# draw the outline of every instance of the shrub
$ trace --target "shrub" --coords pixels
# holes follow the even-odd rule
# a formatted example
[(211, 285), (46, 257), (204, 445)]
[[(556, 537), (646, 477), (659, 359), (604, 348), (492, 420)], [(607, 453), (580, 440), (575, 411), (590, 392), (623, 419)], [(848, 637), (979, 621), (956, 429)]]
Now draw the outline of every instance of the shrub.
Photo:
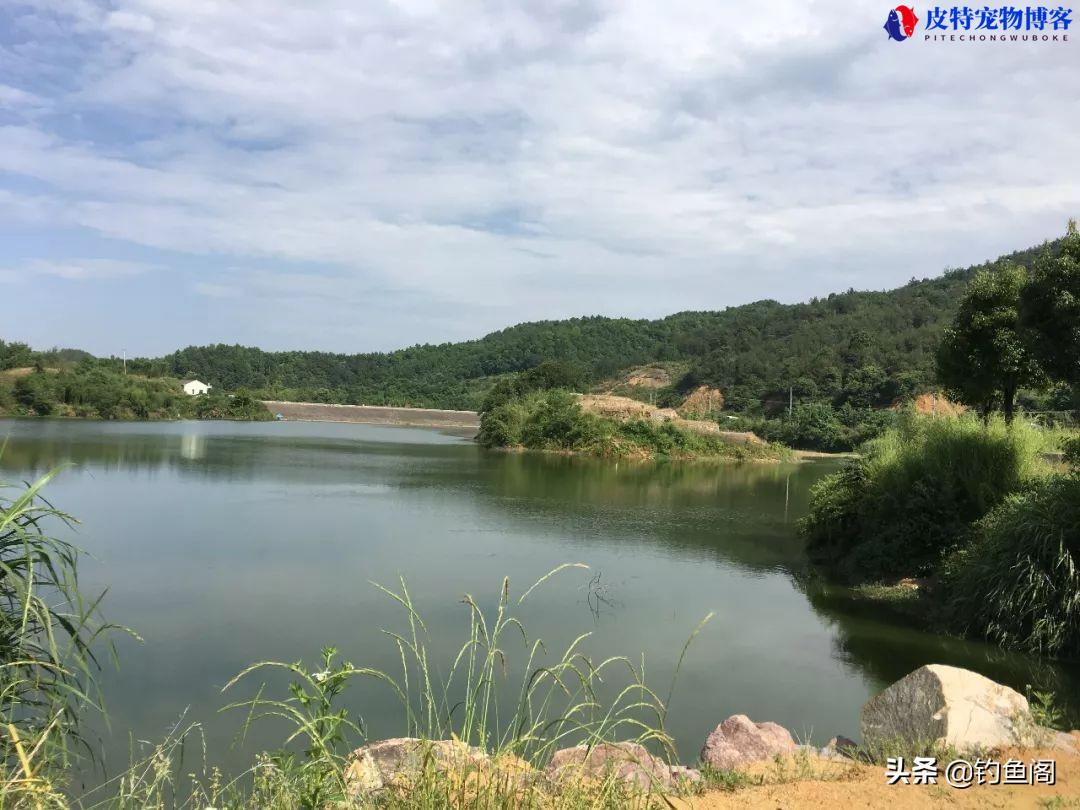
[(480, 428), (477, 439), (480, 444), (486, 447), (516, 447), (522, 445), (523, 427), (529, 412), (521, 402), (508, 401), (484, 412), (481, 417)]
[(739, 418), (726, 425), (734, 430), (749, 430), (770, 441), (801, 449), (829, 452), (853, 451), (867, 441), (879, 436), (896, 423), (901, 415), (896, 411), (852, 407), (849, 403), (835, 409), (829, 402), (808, 402), (796, 404), (790, 414), (785, 413), (779, 418)]
[(480, 408), (480, 413), (485, 413), (505, 404), (524, 397), (533, 392), (558, 389), (573, 390), (581, 390), (585, 384), (584, 376), (578, 367), (562, 362), (546, 361), (526, 371), (498, 380), (485, 396)]
[(14, 398), (29, 414), (45, 416), (53, 413), (55, 396), (48, 375), (43, 372), (36, 372), (16, 380), (13, 389)]
[(554, 390), (544, 394), (533, 396), (527, 405), (529, 412), (522, 429), (522, 444), (529, 448), (570, 450), (586, 448), (601, 435), (597, 417), (584, 413), (574, 395), (564, 390)]
[(960, 632), (984, 637), (1005, 646), (1030, 652), (1080, 658), (1080, 475), (1073, 473), (1036, 481), (1024, 491), (1012, 495), (977, 524), (972, 542), (949, 559), (944, 579), (950, 614)]
[(1071, 438), (1065, 440), (1063, 443), (1064, 456), (1065, 462), (1075, 470), (1080, 472), (1080, 438)]
[(833, 408), (827, 403), (808, 403), (795, 406), (790, 415), (782, 422), (776, 439), (793, 447), (825, 451), (834, 451), (850, 449), (850, 441), (849, 432), (841, 422)]
[(996, 417), (985, 423), (973, 416), (933, 419), (910, 413), (900, 418), (898, 425), (865, 445), (862, 456), (837, 473), (823, 479), (811, 491), (811, 510), (801, 524), (811, 558), (847, 579), (861, 581), (929, 574), (944, 555), (967, 539), (970, 526), (1024, 484), (1038, 468), (1040, 439), (1034, 428), (1021, 424), (1009, 426)]

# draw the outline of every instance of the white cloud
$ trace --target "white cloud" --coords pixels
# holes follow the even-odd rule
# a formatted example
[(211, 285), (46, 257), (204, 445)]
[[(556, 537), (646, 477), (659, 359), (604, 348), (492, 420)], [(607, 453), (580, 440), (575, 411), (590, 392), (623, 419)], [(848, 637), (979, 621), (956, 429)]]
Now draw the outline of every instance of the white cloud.
[(117, 279), (134, 277), (155, 269), (155, 265), (134, 262), (105, 259), (90, 258), (59, 261), (43, 260), (30, 261), (8, 271), (17, 277), (23, 279), (33, 275), (46, 275), (74, 281), (83, 281)]
[(13, 87), (4, 84), (0, 84), (0, 108), (6, 107), (11, 108), (29, 107), (34, 108), (39, 107), (44, 105), (44, 100), (32, 93)]
[[(371, 289), (396, 290), (469, 309), (458, 324), (412, 340), (472, 335), (517, 319), (591, 313), (657, 314), (684, 308), (713, 308), (761, 297), (800, 298), (846, 284), (878, 288), (1052, 236), (1080, 206), (1080, 155), (1074, 147), (1080, 109), (1070, 104), (1077, 43), (1015, 46), (887, 41), (882, 9), (829, 0), (727, 9), (699, 2), (409, 3), (314, 2), (269, 8), (262, 1), (118, 0), (61, 5), (19, 19), (14, 30), (27, 38), (9, 73), (30, 78), (16, 92), (42, 97), (57, 115), (0, 126), (0, 172), (38, 184), (30, 190), (0, 182), (0, 206), (27, 221), (46, 222), (189, 257), (183, 267), (216, 268), (217, 277), (195, 279), (188, 287), (203, 296), (294, 296), (293, 284), (355, 320)], [(56, 80), (35, 87), (32, 67), (50, 59), (61, 68)], [(257, 282), (229, 268), (238, 262), (270, 262)]]

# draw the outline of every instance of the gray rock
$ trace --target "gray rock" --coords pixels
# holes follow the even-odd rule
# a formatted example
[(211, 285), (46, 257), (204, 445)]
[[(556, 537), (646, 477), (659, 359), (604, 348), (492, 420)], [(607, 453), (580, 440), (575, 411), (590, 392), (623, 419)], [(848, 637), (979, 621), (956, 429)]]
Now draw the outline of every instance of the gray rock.
[(701, 760), (715, 768), (722, 770), (732, 770), (754, 762), (769, 759), (778, 754), (784, 755), (793, 754), (797, 749), (791, 734), (781, 726), (773, 722), (755, 723), (745, 715), (734, 715), (723, 722), (708, 736), (701, 752)]
[(703, 779), (702, 775), (699, 770), (685, 766), (679, 765), (669, 766), (669, 771), (672, 779), (677, 783), (683, 783), (689, 785), (695, 785), (701, 783)]
[(441, 771), (456, 769), (466, 770), (480, 766), (488, 761), (488, 755), (481, 749), (454, 740), (428, 741), (412, 738), (394, 738), (373, 743), (357, 749), (349, 755), (345, 769), (345, 780), (349, 796), (355, 800), (372, 795), (389, 788), (405, 787), (429, 766)]
[(858, 744), (849, 738), (841, 735), (837, 735), (830, 739), (821, 750), (821, 755), (831, 758), (838, 758), (847, 759), (854, 758), (858, 750)]
[(545, 772), (552, 781), (579, 778), (602, 779), (611, 777), (645, 788), (671, 789), (681, 781), (696, 782), (701, 780), (701, 774), (693, 769), (680, 766), (671, 766), (649, 753), (645, 747), (636, 743), (599, 743), (590, 748), (584, 745), (559, 750), (554, 755)]
[(965, 751), (1031, 743), (1030, 738), (1035, 726), (1024, 696), (977, 673), (946, 665), (927, 665), (909, 674), (866, 703), (861, 712), (862, 737), (870, 747), (901, 741), (911, 744), (944, 744)]

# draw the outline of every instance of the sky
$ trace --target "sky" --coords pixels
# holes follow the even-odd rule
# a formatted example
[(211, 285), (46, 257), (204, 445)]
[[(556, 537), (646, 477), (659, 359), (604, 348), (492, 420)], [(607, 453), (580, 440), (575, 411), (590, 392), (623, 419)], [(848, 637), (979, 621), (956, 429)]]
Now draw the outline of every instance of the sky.
[(473, 338), (519, 322), (587, 315), (655, 317), (685, 310), (719, 309), (764, 298), (792, 302), (845, 289), (885, 289), (1055, 238), (1080, 210), (1080, 43), (926, 42), (921, 20), (913, 38), (897, 43), (884, 30), (890, 3), (841, 0), (755, 3), (635, 0), (345, 1), (193, 0), (4, 0), (0, 5), (0, 339), (83, 348), (98, 354), (159, 355), (187, 345), (227, 342), (268, 348), (358, 352)]

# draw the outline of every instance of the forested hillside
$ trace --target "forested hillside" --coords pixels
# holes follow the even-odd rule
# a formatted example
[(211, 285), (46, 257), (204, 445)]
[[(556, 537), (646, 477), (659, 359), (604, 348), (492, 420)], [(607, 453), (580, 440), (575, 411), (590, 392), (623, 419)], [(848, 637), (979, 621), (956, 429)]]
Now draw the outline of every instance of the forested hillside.
[[(476, 409), (494, 377), (532, 367), (545, 360), (559, 360), (578, 366), (587, 380), (595, 381), (627, 367), (659, 360), (687, 360), (691, 370), (677, 385), (683, 391), (703, 382), (721, 389), (731, 410), (750, 410), (787, 400), (789, 387), (800, 400), (827, 400), (861, 406), (885, 405), (901, 395), (932, 384), (934, 351), (964, 287), (976, 268), (948, 272), (937, 279), (914, 281), (891, 292), (845, 292), (793, 306), (764, 301), (713, 312), (684, 312), (655, 321), (590, 317), (520, 324), (465, 343), (417, 346), (392, 352), (348, 355), (305, 351), (266, 352), (256, 348), (224, 345), (185, 348), (163, 358), (128, 360), (128, 371), (152, 376), (197, 377), (223, 391), (245, 388), (272, 398)], [(1038, 249), (1029, 249), (1006, 258), (1029, 265)], [(118, 359), (82, 362), (115, 365)]]

